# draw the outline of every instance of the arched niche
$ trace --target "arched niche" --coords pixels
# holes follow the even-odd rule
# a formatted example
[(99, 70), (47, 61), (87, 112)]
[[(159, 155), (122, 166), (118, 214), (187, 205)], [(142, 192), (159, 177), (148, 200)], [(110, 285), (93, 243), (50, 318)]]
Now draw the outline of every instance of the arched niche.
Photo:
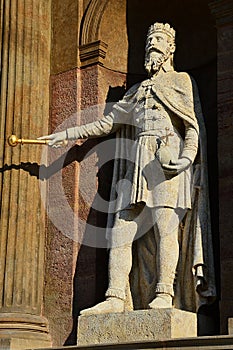
[[(201, 100), (207, 133), (207, 141), (210, 199), (215, 261), (215, 266), (218, 291), (220, 288), (220, 283), (219, 278), (220, 274), (219, 261), (219, 226), (218, 219), (219, 215), (218, 206), (218, 161), (217, 157), (218, 151), (217, 94), (217, 33), (215, 21), (211, 14), (208, 0), (190, 0), (186, 1), (182, 0), (149, 0), (145, 1), (137, 0), (127, 0), (127, 22), (128, 44), (129, 45), (128, 56), (127, 83), (128, 87), (146, 78), (144, 67), (144, 61), (145, 43), (148, 27), (155, 22), (170, 23), (176, 31), (175, 69), (178, 71), (185, 71), (192, 75), (197, 83)], [(211, 331), (215, 332), (218, 327), (218, 305), (217, 303), (212, 306), (211, 311), (203, 310), (204, 314), (210, 312), (213, 319), (213, 327)]]
[[(197, 81), (210, 140), (211, 148), (215, 153), (216, 149), (216, 135), (217, 131), (216, 114), (216, 31), (214, 19), (211, 14), (208, 4), (209, 0), (191, 0), (187, 1), (179, 0), (156, 0), (147, 0), (145, 3), (140, 0), (92, 0), (90, 3), (83, 20), (81, 39), (81, 44), (84, 45), (94, 44), (90, 50), (98, 52), (98, 54), (103, 56), (101, 63), (104, 67), (117, 72), (123, 72), (127, 73), (127, 84), (129, 88), (134, 83), (143, 80), (146, 76), (144, 68), (144, 51), (146, 35), (150, 25), (157, 21), (162, 23), (169, 22), (175, 29), (177, 34), (176, 38), (177, 48), (175, 55), (175, 60), (176, 70), (181, 71), (186, 71), (192, 74)], [(100, 46), (99, 42), (107, 44), (105, 47)]]
[(218, 183), (217, 152), (217, 141), (216, 80), (217, 73), (216, 64), (217, 51), (215, 22), (211, 15), (207, 0), (148, 0), (144, 2), (140, 0), (104, 0), (100, 2), (92, 0), (83, 23), (82, 45), (92, 41), (102, 41), (108, 45), (105, 58), (101, 63), (107, 68), (114, 71), (127, 73), (127, 87), (146, 78), (144, 67), (144, 56), (145, 40), (149, 26), (155, 22), (169, 22), (175, 29), (177, 34), (176, 38), (177, 48), (175, 55), (175, 65), (177, 71), (186, 71), (193, 75), (198, 84), (207, 130), (210, 183), (210, 192), (213, 234), (215, 247), (216, 265), (218, 275), (218, 205), (217, 191)]
[(127, 0), (127, 23), (129, 42), (129, 71), (132, 73), (144, 73), (143, 63), (144, 61), (144, 45), (148, 27), (155, 22), (167, 22), (171, 24), (177, 32), (176, 42), (177, 41), (176, 60), (177, 70), (188, 70), (205, 65), (214, 60), (216, 55), (216, 37), (215, 24), (214, 20), (211, 16), (207, 0), (191, 0), (187, 1), (177, 0), (169, 1), (171, 0), (156, 1), (150, 0), (145, 3), (138, 0)]
[(175, 66), (177, 71), (185, 71), (191, 73), (194, 77), (198, 84), (207, 123), (214, 123), (212, 114), (216, 114), (216, 31), (214, 18), (212, 18), (208, 4), (208, 0), (191, 0), (187, 1), (179, 0), (168, 0), (158, 1), (148, 0), (145, 4), (139, 0), (127, 0), (127, 28), (129, 44), (128, 59), (128, 86), (146, 77), (144, 69), (144, 50), (146, 37), (149, 26), (155, 22), (170, 23), (176, 31), (176, 42), (177, 46), (175, 54)]
[(168, 0), (159, 1), (149, 0), (145, 3), (139, 0), (92, 0), (89, 4), (82, 22), (80, 45), (82, 47), (87, 45), (88, 54), (94, 51), (102, 58), (101, 62), (105, 67), (120, 72), (128, 73), (128, 86), (137, 81), (141, 80), (145, 77), (144, 62), (144, 48), (147, 31), (149, 26), (156, 21), (163, 22), (168, 22), (177, 30), (177, 38), (176, 36), (177, 47), (175, 58), (176, 70), (191, 72), (198, 81), (202, 96), (202, 89), (204, 98), (204, 109), (209, 110), (213, 110), (214, 106), (211, 89), (206, 87), (207, 81), (214, 86), (216, 57), (216, 32), (214, 20), (211, 16), (208, 4), (208, 0), (188, 0), (190, 1), (176, 0), (172, 1)]
[[(181, 0), (148, 0), (144, 2), (140, 0), (91, 0), (83, 21), (81, 40), (81, 44), (87, 44), (98, 40), (107, 44), (106, 54), (102, 63), (106, 68), (118, 72), (126, 72), (127, 76), (127, 86), (129, 87), (134, 83), (143, 80), (146, 76), (144, 68), (144, 57), (145, 43), (148, 27), (155, 22), (167, 22), (171, 24), (176, 31), (176, 38), (177, 48), (175, 54), (175, 65), (177, 71), (186, 71), (192, 75), (197, 82), (200, 94), (207, 130), (209, 149), (210, 169), (211, 173), (217, 174), (217, 161), (216, 157), (217, 151), (217, 121), (216, 102), (217, 98), (216, 93), (216, 61), (217, 53), (215, 21), (210, 12), (208, 0), (191, 0), (187, 1)], [(217, 187), (217, 175), (210, 180), (214, 181)]]
[[(128, 44), (127, 31), (126, 14), (127, 0), (104, 0), (100, 1), (96, 0), (92, 0), (89, 5), (83, 19), (80, 42), (81, 56), (81, 61), (86, 61), (84, 65), (96, 63), (101, 63), (108, 69), (120, 72), (127, 73), (128, 61)], [(93, 60), (89, 59), (95, 57)], [(98, 53), (99, 59), (97, 56)]]
[(127, 19), (127, 0), (109, 0), (104, 13), (102, 19), (99, 30), (99, 38), (108, 44), (108, 48), (104, 64), (105, 67), (119, 72), (127, 73), (128, 63), (128, 48)]
[(80, 39), (80, 45), (85, 45), (95, 41), (98, 40), (99, 28), (105, 8), (109, 0), (91, 0), (84, 15), (81, 28)]

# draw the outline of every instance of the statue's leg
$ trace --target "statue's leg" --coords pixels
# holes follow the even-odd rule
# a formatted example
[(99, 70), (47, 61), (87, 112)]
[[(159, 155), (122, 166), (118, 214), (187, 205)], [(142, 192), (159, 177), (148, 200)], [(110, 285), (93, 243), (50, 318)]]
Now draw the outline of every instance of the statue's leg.
[(130, 271), (132, 266), (132, 243), (137, 231), (138, 224), (137, 217), (141, 210), (140, 207), (135, 209), (125, 210), (117, 214), (112, 234), (112, 238), (111, 247), (109, 255), (109, 286), (106, 294), (106, 300), (89, 309), (82, 310), (80, 315), (98, 314), (103, 313), (124, 312), (125, 297), (126, 299), (125, 293)]
[(157, 252), (156, 261), (157, 265), (158, 281), (156, 287), (155, 294), (155, 298), (149, 305), (150, 308), (168, 308), (172, 307), (172, 302), (174, 295), (173, 287), (177, 265), (179, 257), (179, 252), (178, 233), (180, 217), (174, 209), (170, 208), (156, 208), (153, 212), (153, 219), (155, 223), (155, 235), (157, 247)]

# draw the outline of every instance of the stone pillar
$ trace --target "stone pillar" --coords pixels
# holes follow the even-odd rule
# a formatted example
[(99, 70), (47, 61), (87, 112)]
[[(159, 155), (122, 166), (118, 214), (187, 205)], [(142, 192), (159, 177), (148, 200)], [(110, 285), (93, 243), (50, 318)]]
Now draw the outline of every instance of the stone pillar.
[(7, 137), (12, 134), (25, 138), (35, 138), (48, 132), (50, 55), (50, 0), (1, 0), (1, 63), (2, 67), (1, 88), (1, 119), (0, 192), (1, 207), (0, 238), (0, 347), (6, 349), (10, 348), (19, 349), (43, 347), (51, 345), (48, 329), (48, 323), (42, 315), (44, 260), (45, 221), (45, 216), (40, 197), (39, 180), (39, 168), (41, 156), (41, 147), (33, 145), (27, 145), (11, 148), (7, 143)]
[(218, 137), (219, 181), (219, 215), (220, 223), (219, 227), (220, 233), (220, 254), (221, 276), (221, 292), (220, 311), (221, 333), (227, 333), (227, 321), (228, 317), (233, 316), (233, 283), (232, 279), (233, 267), (233, 245), (232, 241), (233, 229), (233, 222), (232, 218), (233, 204), (232, 188), (233, 182), (232, 178), (233, 166), (232, 162), (233, 156), (233, 66), (232, 51), (233, 29), (233, 0), (221, 0), (211, 2), (210, 7), (213, 15), (215, 16), (217, 28), (218, 52), (218, 86), (217, 90), (218, 96)]

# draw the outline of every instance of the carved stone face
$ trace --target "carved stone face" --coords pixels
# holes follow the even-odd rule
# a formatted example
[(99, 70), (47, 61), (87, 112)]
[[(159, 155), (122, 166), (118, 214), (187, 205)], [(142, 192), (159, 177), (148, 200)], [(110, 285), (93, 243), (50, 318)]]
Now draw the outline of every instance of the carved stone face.
[(168, 42), (168, 38), (167, 34), (161, 32), (157, 32), (152, 34), (147, 37), (146, 46), (146, 51), (149, 52), (154, 51), (162, 53), (166, 53), (167, 49), (170, 48), (170, 43)]
[(149, 74), (152, 74), (157, 72), (165, 61), (171, 56), (174, 51), (174, 46), (171, 41), (170, 37), (165, 33), (161, 32), (156, 32), (154, 33), (153, 33), (147, 37), (146, 46), (145, 64), (145, 68)]

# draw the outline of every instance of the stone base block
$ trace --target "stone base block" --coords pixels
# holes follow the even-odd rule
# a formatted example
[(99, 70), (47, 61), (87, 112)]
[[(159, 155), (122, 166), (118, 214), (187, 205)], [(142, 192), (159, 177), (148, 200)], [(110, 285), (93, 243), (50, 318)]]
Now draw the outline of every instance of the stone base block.
[(46, 347), (51, 347), (52, 345), (48, 327), (48, 321), (43, 317), (35, 315), (30, 314), (16, 313), (0, 313), (0, 350), (15, 350), (34, 349)]
[(228, 318), (228, 334), (231, 335), (233, 334), (233, 318)]
[(41, 338), (35, 339), (31, 338), (25, 334), (26, 335), (21, 337), (1, 338), (0, 336), (0, 349), (3, 350), (20, 350), (33, 349), (48, 348), (52, 347), (51, 340), (47, 339), (48, 340)]
[(197, 318), (196, 314), (176, 309), (170, 308), (168, 309), (140, 310), (123, 313), (117, 313), (94, 315), (84, 316), (80, 316), (78, 320), (78, 345), (105, 344), (112, 344), (128, 342), (153, 341), (176, 338), (193, 337), (197, 336)]

